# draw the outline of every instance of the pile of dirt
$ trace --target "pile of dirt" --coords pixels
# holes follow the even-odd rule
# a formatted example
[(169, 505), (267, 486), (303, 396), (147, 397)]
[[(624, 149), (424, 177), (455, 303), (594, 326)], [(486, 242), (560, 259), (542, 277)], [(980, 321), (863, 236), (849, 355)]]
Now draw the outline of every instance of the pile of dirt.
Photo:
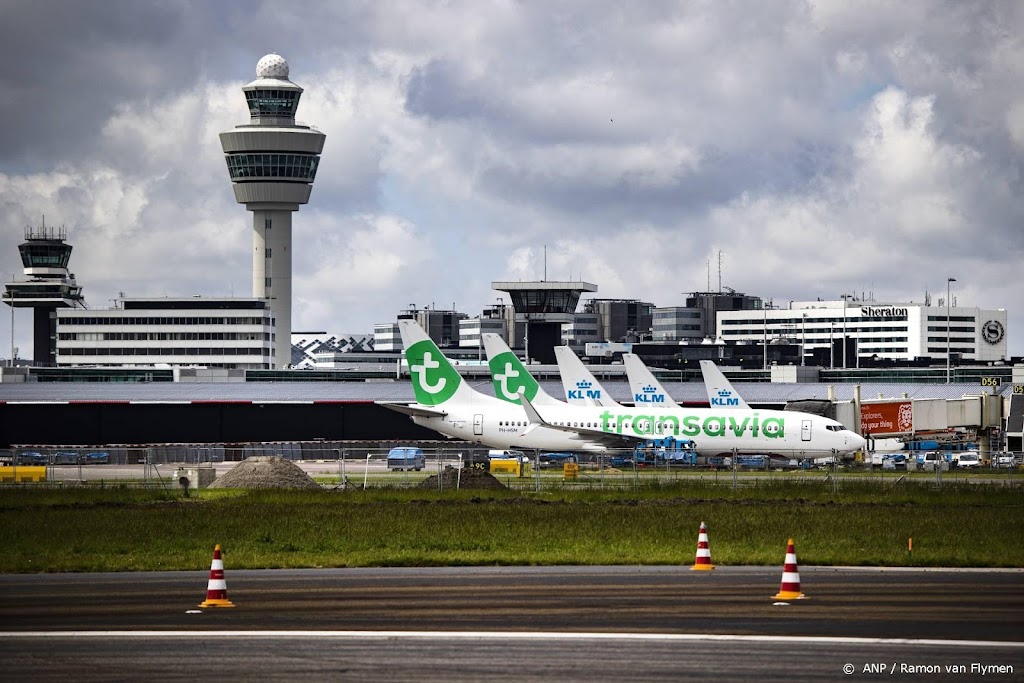
[(292, 462), (280, 456), (254, 456), (246, 459), (230, 470), (216, 479), (209, 488), (277, 489), (317, 489), (321, 487), (298, 466)]
[(439, 490), (438, 476), (441, 476), (440, 489), (445, 490), (451, 490), (457, 487), (463, 489), (504, 489), (508, 488), (489, 472), (485, 470), (473, 468), (461, 468), (461, 478), (459, 469), (447, 466), (440, 475), (431, 475), (419, 484), (417, 488)]

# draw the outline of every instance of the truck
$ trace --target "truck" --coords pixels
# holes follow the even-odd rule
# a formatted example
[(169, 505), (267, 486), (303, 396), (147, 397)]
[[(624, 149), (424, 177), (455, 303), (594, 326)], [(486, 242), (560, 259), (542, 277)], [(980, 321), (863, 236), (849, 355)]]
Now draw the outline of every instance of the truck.
[(769, 456), (765, 455), (742, 454), (738, 454), (735, 459), (737, 467), (744, 467), (754, 469), (765, 469), (770, 461)]
[(395, 447), (390, 450), (387, 459), (387, 465), (389, 470), (394, 471), (406, 471), (410, 470), (421, 471), (425, 466), (425, 455), (422, 449), (418, 447)]
[(638, 467), (684, 465), (696, 465), (696, 454), (694, 442), (688, 439), (678, 439), (671, 436), (659, 439), (650, 439), (636, 447), (632, 456), (632, 460)]
[(873, 466), (880, 466), (884, 469), (889, 469), (906, 468), (907, 455), (901, 452), (893, 453), (876, 453), (871, 454), (869, 463)]

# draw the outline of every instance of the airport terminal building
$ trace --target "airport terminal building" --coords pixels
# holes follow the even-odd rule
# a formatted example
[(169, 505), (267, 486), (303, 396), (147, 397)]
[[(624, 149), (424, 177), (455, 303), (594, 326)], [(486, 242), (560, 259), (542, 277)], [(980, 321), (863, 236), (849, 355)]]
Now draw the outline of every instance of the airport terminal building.
[(114, 309), (61, 309), (57, 311), (56, 363), (58, 367), (155, 365), (160, 366), (200, 366), (234, 369), (265, 369), (273, 367), (276, 338), (274, 321), (268, 300), (260, 298), (225, 298), (186, 297), (182, 298), (121, 298)]

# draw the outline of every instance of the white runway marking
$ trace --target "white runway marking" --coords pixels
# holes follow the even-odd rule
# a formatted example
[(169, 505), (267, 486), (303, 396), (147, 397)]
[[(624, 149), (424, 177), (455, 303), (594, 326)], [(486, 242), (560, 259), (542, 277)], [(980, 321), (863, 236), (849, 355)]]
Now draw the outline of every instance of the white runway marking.
[(1024, 648), (1024, 642), (960, 640), (809, 636), (780, 636), (758, 635), (645, 633), (581, 632), (547, 632), (413, 631), (354, 631), (290, 630), (220, 630), (202, 631), (190, 630), (186, 631), (46, 631), (0, 632), (0, 638), (24, 638), (47, 639), (74, 638), (177, 638), (196, 639), (224, 638), (333, 639), (420, 639), (443, 640), (563, 640), (567, 641), (590, 640), (619, 640), (685, 642), (705, 642), (709, 641), (808, 644), (895, 645), (922, 645), (952, 647), (997, 647)]

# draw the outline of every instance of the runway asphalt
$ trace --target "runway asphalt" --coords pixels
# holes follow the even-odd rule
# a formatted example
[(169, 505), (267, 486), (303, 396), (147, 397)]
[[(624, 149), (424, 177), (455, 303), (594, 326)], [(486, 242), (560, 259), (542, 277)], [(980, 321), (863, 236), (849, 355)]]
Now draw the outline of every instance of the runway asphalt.
[(106, 574), (0, 575), (0, 653), (4, 680), (416, 680), (474, 681), (487, 680), (839, 680), (898, 676), (903, 680), (1018, 680), (1024, 680), (1024, 570), (939, 570), (800, 567), (804, 600), (776, 601), (782, 567), (720, 567), (711, 572), (695, 572), (684, 567), (474, 567), (232, 571), (227, 561), (226, 577), (232, 609), (202, 609), (209, 571)]

